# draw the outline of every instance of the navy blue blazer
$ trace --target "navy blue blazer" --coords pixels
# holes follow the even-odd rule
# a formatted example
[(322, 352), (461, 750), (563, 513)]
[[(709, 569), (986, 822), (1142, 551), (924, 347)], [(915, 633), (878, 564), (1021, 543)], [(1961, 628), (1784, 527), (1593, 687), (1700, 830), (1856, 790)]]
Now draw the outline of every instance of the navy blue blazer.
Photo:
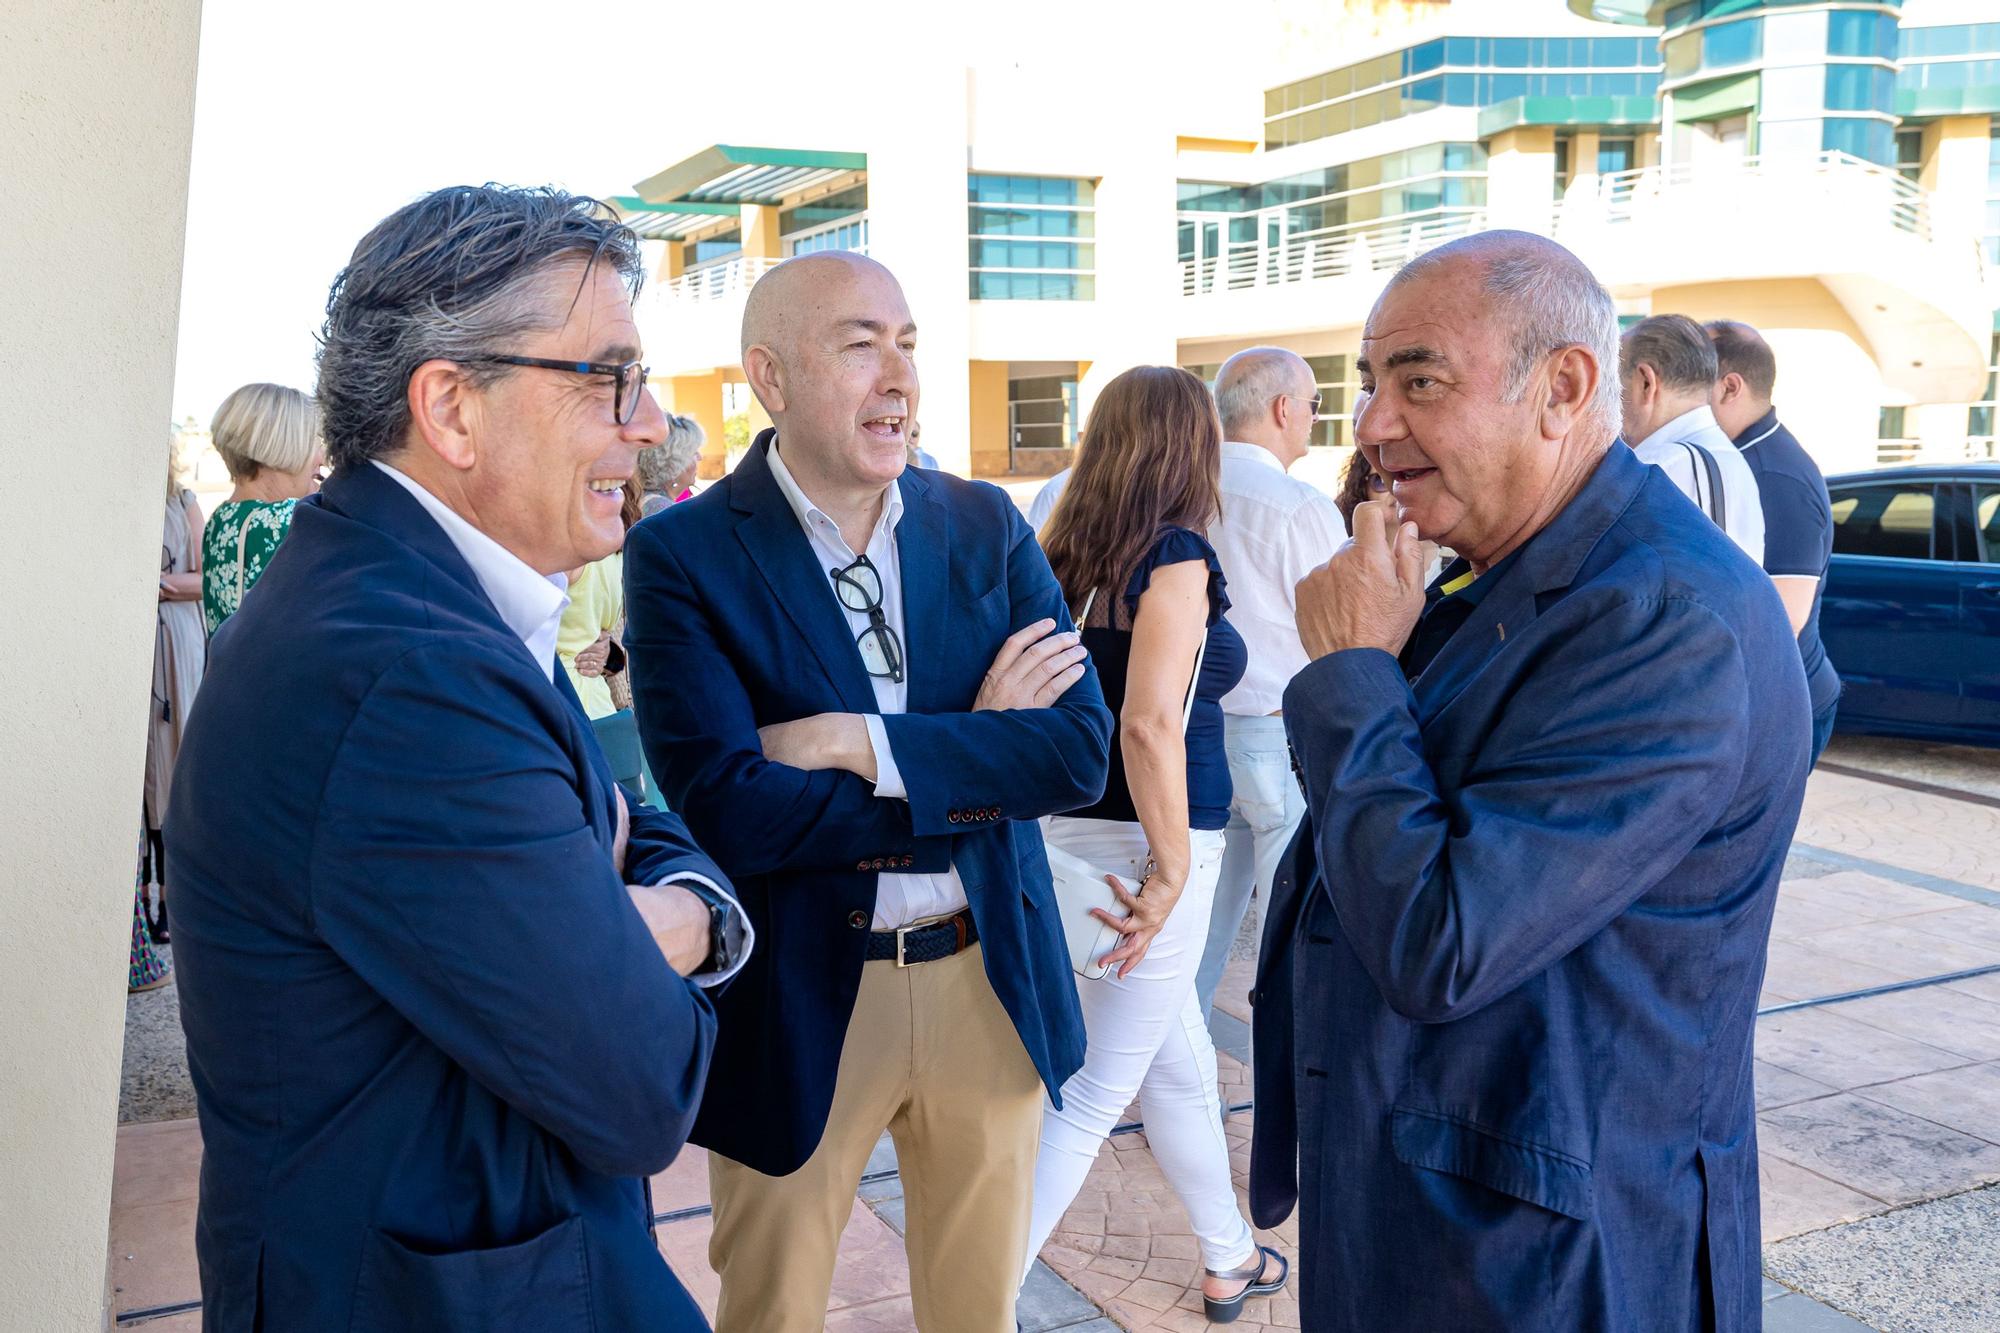
[[(616, 808), (612, 777), (562, 670), (553, 685), (502, 621), (444, 531), (395, 480), (368, 466), (344, 470), (298, 509), (290, 533), (240, 611), (219, 632), (179, 758), (166, 834), (180, 1000), (205, 1149), (196, 1237), (207, 1330), (706, 1329), (706, 1323), (654, 1246), (645, 1177), (671, 1162), (690, 1128), (713, 1042), (714, 1016), (704, 992), (673, 973), (645, 929), (610, 858)], [(727, 883), (675, 819), (629, 796), (632, 826), (624, 879), (647, 883), (690, 870)]]
[(1283, 707), (1309, 810), (1275, 884), (1254, 996), (1256, 1101), (1250, 1189), (1254, 1220), (1272, 1226), (1301, 1205), (1303, 1326), (1328, 1329), (1595, 1330), (1745, 1329), (1758, 1327), (1760, 1230), (1752, 1082), (1754, 1016), (1780, 873), (1802, 801), (1810, 734), (1805, 679), (1783, 608), (1768, 578), (1658, 472), (1615, 445), (1578, 496), (1524, 548), (1412, 686), (1387, 652), (1338, 652), (1312, 663), (1290, 683)]
[(1011, 500), (997, 487), (915, 469), (904, 471), (898, 540), (909, 656), (908, 713), (883, 718), (910, 800), (876, 798), (871, 784), (845, 771), (806, 771), (764, 760), (756, 728), (827, 712), (877, 713), (871, 682), (826, 574), (768, 465), (768, 430), (730, 476), (692, 500), (662, 511), (632, 529), (625, 554), (627, 637), (637, 716), (649, 763), (671, 805), (730, 874), (757, 933), (758, 948), (717, 1005), (721, 1031), (694, 1141), (772, 1176), (795, 1171), (817, 1147), (831, 1103), (840, 1051), (860, 981), (880, 870), (960, 871), (980, 937), (988, 978), (1052, 1095), (1081, 1063), (1085, 1036), (1036, 818), (1093, 803), (1105, 787), (1111, 721), (1093, 668), (1050, 709), (970, 712), (984, 674), (1008, 634), (1044, 617), (1071, 624), (1050, 566)]

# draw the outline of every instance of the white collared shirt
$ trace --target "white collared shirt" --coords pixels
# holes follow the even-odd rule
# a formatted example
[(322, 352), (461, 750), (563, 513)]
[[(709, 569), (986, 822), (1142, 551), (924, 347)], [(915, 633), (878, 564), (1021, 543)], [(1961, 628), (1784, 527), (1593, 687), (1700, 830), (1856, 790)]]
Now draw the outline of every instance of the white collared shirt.
[(398, 469), (377, 459), (372, 462), (411, 494), (442, 529), (463, 558), (507, 627), (519, 638), (544, 675), (553, 683), (556, 641), (563, 614), (569, 604), (566, 574), (542, 575), (443, 503), (438, 497)]
[(1347, 540), (1347, 528), (1333, 499), (1307, 482), (1290, 476), (1275, 455), (1260, 445), (1226, 440), (1221, 446), (1220, 513), (1208, 534), (1222, 565), (1231, 604), (1228, 619), (1245, 640), (1249, 662), (1241, 680), (1220, 702), (1225, 714), (1256, 717), (1279, 711), (1286, 685), (1308, 662), (1297, 628), (1295, 585), (1312, 570), (1325, 563)]
[[(869, 675), (879, 714), (864, 715), (878, 770), (873, 794), (884, 799), (907, 799), (907, 791), (889, 745), (881, 715), (907, 712), (908, 681), (917, 647), (910, 643), (905, 627), (897, 532), (904, 507), (898, 482), (887, 489), (881, 512), (864, 552), (878, 573), (882, 590), (882, 615), (904, 650), (903, 681)], [(966, 890), (954, 865), (940, 873), (880, 873), (878, 879), (872, 929), (888, 931), (920, 920), (954, 913), (967, 905)], [(768, 452), (769, 465), (777, 485), (798, 518), (822, 571), (844, 568), (858, 557), (842, 536), (838, 524), (804, 493), (781, 458), (778, 440), (774, 437)], [(827, 592), (856, 636), (869, 627), (869, 617), (842, 604), (829, 572), (825, 580)]]
[(1709, 514), (1711, 485), (1707, 470), (1682, 445), (1690, 445), (1709, 454), (1715, 460), (1722, 485), (1723, 529), (1762, 569), (1765, 543), (1765, 524), (1757, 480), (1746, 459), (1716, 421), (1710, 407), (1703, 404), (1671, 420), (1633, 447), (1639, 460), (1658, 467), (1705, 515)]
[[(554, 684), (555, 646), (562, 616), (569, 603), (566, 574), (542, 575), (462, 517), (408, 475), (378, 459), (371, 461), (412, 495), (441, 528), (464, 559), (505, 625), (521, 642), (550, 683)], [(703, 874), (685, 872), (658, 883), (693, 881), (723, 896), (731, 905), (731, 917), (727, 927), (735, 961), (725, 972), (699, 972), (689, 979), (704, 987), (719, 985), (740, 970), (754, 946), (754, 928), (732, 895)]]

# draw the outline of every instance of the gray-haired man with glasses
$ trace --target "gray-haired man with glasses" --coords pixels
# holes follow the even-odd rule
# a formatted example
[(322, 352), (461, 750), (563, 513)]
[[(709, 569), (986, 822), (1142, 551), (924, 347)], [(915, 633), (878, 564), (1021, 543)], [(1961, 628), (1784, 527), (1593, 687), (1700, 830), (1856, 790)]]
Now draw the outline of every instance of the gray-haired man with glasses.
[(760, 279), (746, 303), (744, 373), (774, 422), (728, 479), (634, 528), (626, 553), (628, 636), (641, 734), (664, 791), (738, 885), (760, 941), (737, 984), (718, 998), (719, 1044), (694, 1140), (708, 1147), (715, 1223), (709, 1254), (722, 1279), (719, 1328), (774, 1333), (822, 1328), (838, 1242), (870, 1154), (885, 1129), (894, 1135), (905, 1188), (915, 1323), (925, 1329), (1008, 1331), (1026, 1244), (1044, 1086), (1054, 1096), (1082, 1060), (1082, 1022), (1036, 818), (1092, 803), (1105, 784), (1111, 721), (1046, 560), (1006, 494), (992, 487), (906, 466), (906, 438), (917, 408), (916, 328), (897, 281), (878, 262), (834, 251), (791, 260)]

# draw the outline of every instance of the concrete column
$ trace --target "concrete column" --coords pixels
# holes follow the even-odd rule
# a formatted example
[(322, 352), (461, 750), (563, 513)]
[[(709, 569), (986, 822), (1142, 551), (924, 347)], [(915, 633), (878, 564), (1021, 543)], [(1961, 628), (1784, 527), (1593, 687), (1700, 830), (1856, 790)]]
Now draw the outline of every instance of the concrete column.
[(1990, 118), (1985, 115), (1945, 117), (1924, 126), (1919, 184), (1929, 193), (1933, 234), (1970, 240), (1981, 232), (1988, 193)]
[(1177, 208), (1175, 139), (1155, 128), (1172, 122), (1171, 89), (1164, 85), (1141, 94), (1127, 85), (1117, 89), (1119, 96), (1143, 96), (1148, 100), (1122, 109), (1110, 101), (1090, 106), (1088, 148), (1107, 165), (1095, 188), (1096, 266), (1095, 332), (1088, 345), (1092, 354), (1079, 373), (1078, 410), (1086, 419), (1104, 384), (1135, 365), (1177, 365), (1176, 310), (1180, 289), (1177, 243), (1170, 221)]
[(1547, 234), (1552, 225), (1555, 172), (1555, 129), (1544, 126), (1524, 126), (1495, 135), (1489, 142), (1487, 197), (1488, 226), (1492, 228), (1512, 228)]
[[(0, 636), (0, 669), (11, 685), (0, 705), (0, 923), (0, 1213), (0, 1324), (40, 1330), (94, 1330), (107, 1326), (106, 1256), (135, 869), (186, 212), (200, 11), (198, 0), (68, 4), (31, 0), (8, 11), (13, 37), (0, 44), (6, 131), (0, 138), (0, 174), (13, 197), (0, 248), (7, 293), (0, 305), (0, 361), (11, 384), (9, 484), (0, 490), (0, 549), (15, 569), (36, 568), (63, 552), (63, 639), (88, 661), (50, 664), (46, 639), (25, 630), (35, 591), (23, 584), (9, 602), (14, 632)], [(115, 354), (117, 373), (97, 377), (84, 404), (58, 387), (75, 382), (77, 356)], [(101, 195), (109, 183), (141, 207), (79, 213), (75, 201)], [(93, 478), (87, 502), (75, 503), (80, 459)]]
[(674, 377), (667, 381), (671, 403), (668, 410), (694, 418), (702, 426), (706, 439), (700, 458), (698, 477), (703, 480), (716, 480), (724, 474), (726, 449), (722, 390), (723, 374), (720, 370), (704, 374)]
[(1906, 430), (1910, 436), (1920, 441), (1919, 459), (1926, 462), (1959, 460), (1965, 457), (1968, 432), (1968, 407), (1964, 404), (1921, 404), (1906, 409)]
[(774, 206), (743, 204), (741, 208), (741, 235), (742, 253), (747, 257), (778, 259), (782, 254), (780, 234), (780, 210)]
[(883, 138), (867, 143), (871, 254), (898, 277), (918, 328), (920, 392), (916, 415), (923, 425), (922, 443), (945, 470), (968, 476), (971, 464), (967, 161), (967, 74), (964, 67), (921, 61), (897, 74), (907, 105), (922, 107), (924, 114), (896, 119)]
[(1003, 477), (1010, 469), (1008, 363), (997, 361), (971, 361), (969, 365), (969, 393), (968, 412), (970, 452), (969, 475), (980, 478)]
[(654, 275), (656, 281), (667, 281), (680, 277), (685, 269), (685, 250), (683, 244), (676, 240), (670, 240), (664, 243), (661, 261)]

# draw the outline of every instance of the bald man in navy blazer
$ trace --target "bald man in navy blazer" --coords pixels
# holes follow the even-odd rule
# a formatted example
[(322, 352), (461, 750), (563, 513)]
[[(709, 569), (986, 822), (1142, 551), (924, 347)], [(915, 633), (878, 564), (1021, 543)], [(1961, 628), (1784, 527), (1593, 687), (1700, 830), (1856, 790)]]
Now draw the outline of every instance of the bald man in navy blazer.
[[(1356, 508), (1353, 544), (1299, 585), (1300, 629), (1311, 663), (1287, 687), (1284, 713), (1309, 812), (1275, 885), (1256, 985), (1252, 1213), (1267, 1227), (1300, 1208), (1302, 1326), (1330, 1330), (1649, 1332), (1759, 1327), (1759, 1234), (1751, 1040), (1778, 880), (1802, 799), (1810, 711), (1799, 656), (1771, 581), (1659, 472), (1615, 447), (1617, 323), (1610, 298), (1575, 258), (1545, 238), (1495, 231), (1439, 249), (1406, 267), (1380, 299), (1364, 330), (1355, 435), (1395, 499)], [(1419, 535), (1458, 552), (1427, 591)]]

